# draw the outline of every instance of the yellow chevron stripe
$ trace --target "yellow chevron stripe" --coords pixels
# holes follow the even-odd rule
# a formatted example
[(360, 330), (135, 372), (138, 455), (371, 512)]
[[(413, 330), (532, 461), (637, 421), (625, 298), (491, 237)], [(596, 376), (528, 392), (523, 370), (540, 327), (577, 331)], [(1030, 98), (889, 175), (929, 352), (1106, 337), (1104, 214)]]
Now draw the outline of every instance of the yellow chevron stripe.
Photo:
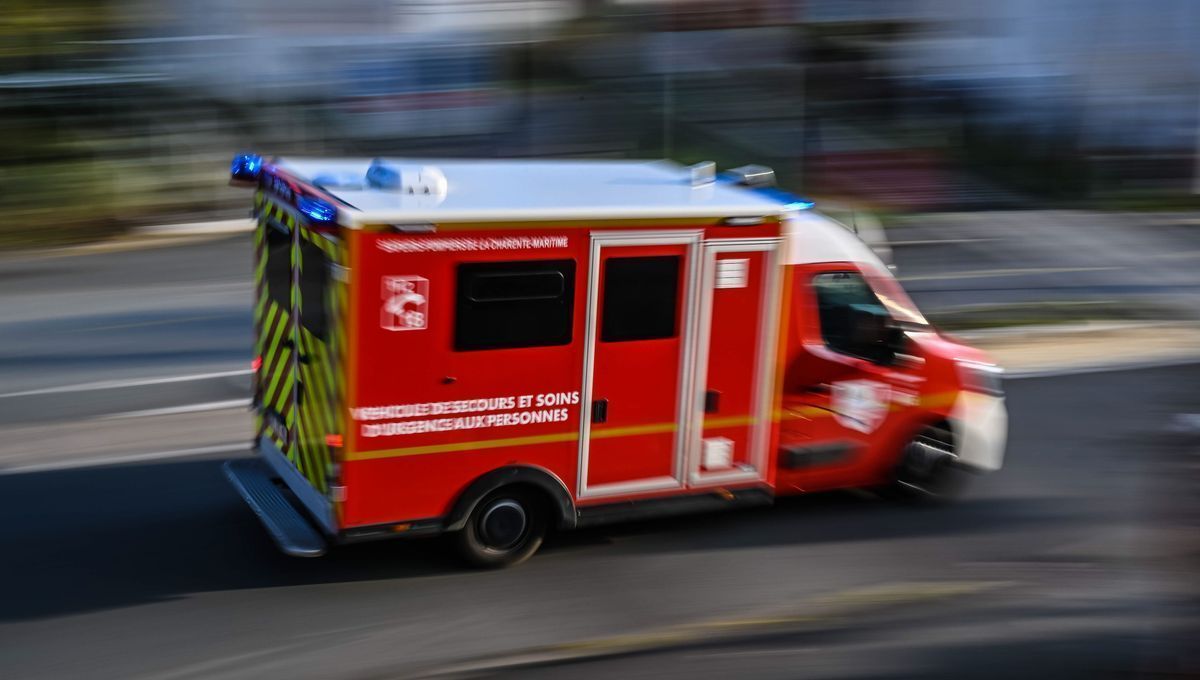
[(314, 424), (318, 425), (326, 432), (332, 431), (332, 420), (326, 416), (330, 402), (328, 387), (320, 374), (319, 365), (322, 357), (316, 348), (316, 344), (311, 334), (302, 329), (304, 350), (311, 362), (306, 366), (302, 366), (303, 379), (307, 388), (311, 389), (314, 403), (320, 406), (313, 415), (317, 419)]
[(307, 396), (300, 401), (298, 410), (300, 412), (296, 422), (296, 440), (298, 457), (304, 461), (304, 475), (309, 482), (317, 487), (316, 460), (311, 451), (311, 434), (309, 420), (305, 415), (307, 407)]

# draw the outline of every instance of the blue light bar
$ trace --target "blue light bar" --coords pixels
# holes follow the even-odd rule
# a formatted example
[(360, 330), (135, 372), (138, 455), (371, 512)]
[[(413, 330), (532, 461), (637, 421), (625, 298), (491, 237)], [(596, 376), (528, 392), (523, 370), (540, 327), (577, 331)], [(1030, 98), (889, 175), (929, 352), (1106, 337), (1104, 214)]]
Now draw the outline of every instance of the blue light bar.
[(304, 197), (301, 196), (297, 198), (297, 208), (316, 225), (330, 225), (336, 222), (337, 211), (335, 207), (329, 203), (323, 200)]
[(784, 209), (797, 211), (811, 209), (815, 204), (814, 202), (795, 195), (787, 191), (774, 187), (758, 187), (751, 190), (764, 196), (784, 204)]
[(384, 164), (381, 159), (375, 159), (369, 167), (366, 173), (366, 178), (368, 185), (374, 188), (381, 189), (397, 190), (401, 188), (401, 175), (397, 170)]
[(261, 156), (253, 154), (241, 154), (234, 156), (231, 166), (231, 179), (237, 181), (256, 182), (261, 174), (263, 164), (263, 160)]
[(725, 184), (731, 184), (740, 186), (782, 204), (785, 210), (794, 211), (806, 210), (814, 207), (815, 202), (802, 198), (775, 186), (748, 186), (740, 182), (738, 176), (729, 172), (724, 172), (717, 176), (718, 181)]

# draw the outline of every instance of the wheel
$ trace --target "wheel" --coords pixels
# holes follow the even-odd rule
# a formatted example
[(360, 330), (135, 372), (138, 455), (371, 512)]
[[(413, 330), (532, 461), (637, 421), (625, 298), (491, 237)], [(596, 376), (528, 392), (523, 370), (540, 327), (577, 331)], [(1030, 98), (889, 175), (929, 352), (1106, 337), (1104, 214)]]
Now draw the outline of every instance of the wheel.
[(538, 496), (518, 487), (498, 489), (481, 500), (472, 511), (465, 526), (456, 536), (458, 550), (468, 562), (478, 567), (497, 568), (519, 564), (534, 554), (540, 546), (545, 536), (547, 525), (545, 505)]
[(953, 434), (946, 427), (930, 426), (921, 430), (905, 445), (892, 483), (885, 491), (884, 495), (907, 502), (926, 503), (947, 503), (958, 499), (966, 489), (971, 474), (959, 464), (954, 448)]

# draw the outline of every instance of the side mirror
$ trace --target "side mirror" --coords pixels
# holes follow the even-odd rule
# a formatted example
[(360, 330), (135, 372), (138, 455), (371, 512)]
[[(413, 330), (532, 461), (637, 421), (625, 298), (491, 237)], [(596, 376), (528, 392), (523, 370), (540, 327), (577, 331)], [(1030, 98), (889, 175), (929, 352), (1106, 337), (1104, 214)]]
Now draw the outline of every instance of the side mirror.
[(866, 359), (884, 365), (891, 364), (895, 359), (896, 354), (903, 352), (907, 346), (907, 337), (903, 329), (897, 325), (884, 308), (862, 308), (855, 314), (852, 328), (854, 353)]
[(893, 363), (898, 355), (911, 353), (909, 345), (909, 339), (904, 329), (893, 322), (888, 324), (888, 331), (886, 341), (887, 352), (888, 354), (886, 363)]

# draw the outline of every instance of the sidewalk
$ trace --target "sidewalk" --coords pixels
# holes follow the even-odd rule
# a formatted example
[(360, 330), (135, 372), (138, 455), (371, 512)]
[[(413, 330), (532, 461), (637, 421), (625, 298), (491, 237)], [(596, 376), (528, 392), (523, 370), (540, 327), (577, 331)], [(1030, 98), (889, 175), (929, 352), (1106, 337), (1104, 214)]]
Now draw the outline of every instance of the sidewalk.
[(1073, 325), (1001, 328), (951, 334), (988, 352), (1012, 377), (1075, 372), (1125, 365), (1149, 365), (1200, 360), (1200, 325), (1180, 322), (1145, 323), (1104, 323), (1099, 322)]

